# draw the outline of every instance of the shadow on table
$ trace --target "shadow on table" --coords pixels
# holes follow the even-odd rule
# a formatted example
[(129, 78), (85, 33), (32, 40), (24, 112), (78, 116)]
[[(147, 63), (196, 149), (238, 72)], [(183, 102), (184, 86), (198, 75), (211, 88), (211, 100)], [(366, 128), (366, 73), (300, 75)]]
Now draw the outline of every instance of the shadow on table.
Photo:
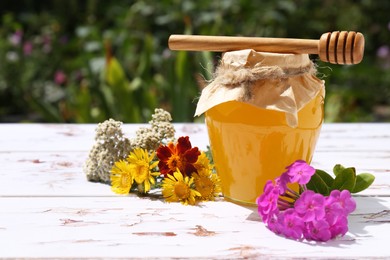
[(355, 197), (357, 205), (357, 209), (350, 215), (349, 220), (349, 232), (355, 236), (363, 236), (368, 235), (368, 231), (365, 229), (369, 226), (378, 225), (383, 224), (390, 223), (390, 209), (385, 205), (387, 201), (380, 197)]

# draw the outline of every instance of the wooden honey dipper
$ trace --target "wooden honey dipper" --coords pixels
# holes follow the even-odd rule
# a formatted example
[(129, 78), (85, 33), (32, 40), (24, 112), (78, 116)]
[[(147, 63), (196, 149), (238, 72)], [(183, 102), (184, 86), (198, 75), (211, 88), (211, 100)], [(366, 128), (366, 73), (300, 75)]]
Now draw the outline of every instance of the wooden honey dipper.
[(364, 50), (364, 36), (359, 32), (336, 31), (324, 33), (319, 40), (283, 38), (242, 37), (220, 36), (183, 35), (171, 35), (168, 41), (169, 48), (173, 50), (202, 51), (209, 51), (224, 52), (245, 49), (252, 49), (256, 51), (280, 53), (309, 54), (318, 54), (321, 60), (335, 64), (359, 64), (363, 58)]

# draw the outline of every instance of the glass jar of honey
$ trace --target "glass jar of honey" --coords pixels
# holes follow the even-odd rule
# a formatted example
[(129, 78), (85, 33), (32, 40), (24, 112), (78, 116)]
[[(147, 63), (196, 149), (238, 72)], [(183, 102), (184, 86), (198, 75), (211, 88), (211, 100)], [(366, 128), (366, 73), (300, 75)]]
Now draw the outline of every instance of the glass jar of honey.
[[(212, 90), (206, 88), (199, 101), (201, 110), (196, 113), (205, 113), (205, 117), (211, 149), (216, 170), (220, 177), (223, 195), (228, 200), (242, 204), (255, 205), (256, 198), (263, 192), (263, 187), (267, 180), (273, 179), (284, 172), (286, 166), (299, 159), (310, 162), (312, 158), (323, 120), (324, 82), (315, 77), (315, 68), (307, 55), (256, 53), (252, 51), (222, 61), (230, 68), (229, 75), (243, 69), (251, 70), (248, 77), (256, 73), (262, 74), (247, 81), (241, 79), (237, 85), (234, 81), (230, 86), (223, 73), (224, 79), (218, 83), (221, 73), (217, 74)], [(248, 72), (240, 72), (240, 75), (232, 77), (233, 81), (242, 74)], [(234, 96), (228, 93), (233, 91), (237, 92)], [(258, 69), (253, 70), (256, 65)]]

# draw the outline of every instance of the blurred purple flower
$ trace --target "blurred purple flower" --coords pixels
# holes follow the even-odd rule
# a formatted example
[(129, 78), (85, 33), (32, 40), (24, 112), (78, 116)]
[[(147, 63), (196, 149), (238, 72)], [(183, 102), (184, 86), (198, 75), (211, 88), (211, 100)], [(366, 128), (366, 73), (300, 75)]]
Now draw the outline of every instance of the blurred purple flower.
[(63, 85), (66, 82), (67, 78), (66, 74), (61, 70), (57, 70), (55, 73), (54, 78), (54, 82), (59, 85)]
[(31, 55), (33, 48), (33, 46), (31, 42), (30, 41), (26, 41), (23, 45), (23, 51), (24, 55), (28, 56)]
[(383, 45), (377, 49), (377, 56), (380, 58), (385, 58), (389, 57), (390, 53), (390, 49), (388, 45)]
[(16, 32), (12, 34), (9, 38), (10, 43), (15, 46), (19, 46), (21, 44), (23, 33), (21, 30), (17, 30)]

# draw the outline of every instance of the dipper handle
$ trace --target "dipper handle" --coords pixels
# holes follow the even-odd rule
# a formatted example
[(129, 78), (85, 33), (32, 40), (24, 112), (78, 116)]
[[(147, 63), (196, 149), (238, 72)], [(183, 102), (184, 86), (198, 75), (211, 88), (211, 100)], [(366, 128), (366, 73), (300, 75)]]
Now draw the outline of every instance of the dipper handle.
[(280, 53), (311, 54), (318, 54), (322, 61), (338, 64), (359, 64), (363, 58), (364, 50), (364, 36), (359, 32), (336, 31), (324, 33), (319, 40), (303, 39), (281, 38), (249, 37), (214, 36), (192, 35), (171, 35), (168, 41), (169, 48), (173, 50), (202, 51), (209, 51), (224, 52), (245, 49), (253, 49), (256, 51)]

